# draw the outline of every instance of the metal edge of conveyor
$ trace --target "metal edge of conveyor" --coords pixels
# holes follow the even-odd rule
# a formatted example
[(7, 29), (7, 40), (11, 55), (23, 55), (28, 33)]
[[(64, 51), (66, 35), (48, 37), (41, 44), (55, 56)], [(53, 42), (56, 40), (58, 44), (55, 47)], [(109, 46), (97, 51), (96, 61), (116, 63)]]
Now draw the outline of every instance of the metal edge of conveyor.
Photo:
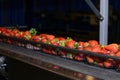
[[(72, 64), (70, 65), (69, 63), (71, 63), (70, 61), (68, 64), (69, 65), (64, 65), (63, 62), (66, 62), (63, 58), (59, 58), (54, 56), (42, 53), (42, 54), (35, 51), (35, 53), (33, 50), (25, 49), (25, 51), (23, 47), (23, 49), (18, 47), (18, 49), (15, 45), (13, 48), (10, 44), (10, 46), (6, 46), (6, 48), (0, 47), (0, 52), (5, 54), (2, 55), (4, 55), (11, 58), (21, 61), (26, 63), (37, 67), (51, 72), (58, 74), (71, 79), (80, 80), (86, 80), (87, 77), (92, 77), (93, 79), (102, 80), (93, 76), (88, 75), (77, 71), (74, 71), (74, 69), (69, 69), (69, 67), (68, 66), (74, 65)], [(58, 69), (54, 68), (56, 67), (60, 68)], [(66, 63), (64, 63), (66, 64), (68, 63)], [(14, 49), (16, 50), (13, 50)]]
[[(43, 47), (49, 47), (61, 50), (68, 52), (70, 52), (76, 54), (77, 53), (78, 54), (82, 54), (86, 55), (95, 56), (106, 59), (109, 58), (115, 60), (120, 61), (120, 58), (116, 56), (113, 56), (101, 54), (97, 53), (97, 54), (93, 52), (83, 50), (79, 50), (65, 47), (52, 45), (51, 44), (47, 44), (39, 42), (30, 41), (28, 40), (20, 39), (12, 37), (4, 36), (5, 35), (0, 35), (1, 39), (3, 37), (4, 38), (12, 41), (12, 42), (16, 42), (16, 41), (25, 45), (29, 44), (34, 45), (40, 45), (38, 46), (42, 48)], [(13, 44), (15, 43), (11, 43)], [(3, 40), (3, 42), (4, 42), (4, 41)], [(5, 43), (6, 43), (6, 42), (5, 41)]]
[[(20, 56), (19, 60), (21, 60), (20, 58), (25, 59), (25, 61), (33, 60), (35, 63), (35, 59), (37, 63), (44, 62), (44, 63), (48, 63), (58, 66), (59, 68), (63, 68), (64, 70), (68, 70), (68, 72), (69, 74), (69, 71), (78, 72), (84, 74), (91, 75), (99, 79), (111, 80), (116, 79), (114, 80), (119, 80), (120, 76), (119, 76), (120, 74), (117, 72), (113, 70), (106, 69), (93, 66), (84, 64), (84, 63), (79, 62), (71, 60), (66, 59), (56, 56), (50, 55), (40, 52), (27, 49), (19, 47), (18, 47), (11, 45), (0, 43), (0, 50), (5, 50), (9, 51), (7, 54), (7, 56), (11, 57), (15, 56), (17, 60), (18, 56), (19, 58)], [(66, 74), (62, 75), (64, 76), (68, 76), (67, 77), (70, 75), (66, 73)], [(13, 56), (10, 52), (14, 52), (14, 54)], [(26, 57), (20, 57), (21, 56), (20, 55), (24, 55)], [(48, 65), (44, 65), (43, 69), (44, 67), (48, 67)], [(25, 62), (29, 64), (31, 61), (29, 62)], [(58, 71), (57, 75), (59, 73), (59, 69)], [(39, 66), (37, 65), (37, 67), (41, 67)], [(19, 56), (17, 55), (19, 54)], [(29, 53), (30, 52), (32, 53)], [(74, 78), (75, 80), (75, 77)]]

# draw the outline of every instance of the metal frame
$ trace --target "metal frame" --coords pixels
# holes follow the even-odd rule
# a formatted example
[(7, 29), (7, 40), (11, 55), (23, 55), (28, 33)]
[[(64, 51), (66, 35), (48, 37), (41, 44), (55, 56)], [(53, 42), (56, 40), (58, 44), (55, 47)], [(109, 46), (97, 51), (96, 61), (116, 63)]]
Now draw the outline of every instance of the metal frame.
[(103, 21), (104, 18), (103, 17), (94, 5), (91, 1), (92, 0), (85, 0), (85, 1), (92, 10), (97, 17), (100, 21)]
[(100, 14), (99, 12), (92, 2), (90, 1), (92, 0), (85, 0), (85, 1), (95, 14), (98, 18), (100, 20), (100, 24), (99, 35), (99, 43), (102, 44), (107, 44), (108, 42), (108, 6), (109, 8), (108, 4), (109, 0), (100, 0)]
[(100, 0), (100, 13), (103, 15), (104, 19), (103, 21), (100, 21), (100, 27), (99, 38), (100, 44), (108, 44), (108, 10), (109, 4), (108, 6), (109, 0)]

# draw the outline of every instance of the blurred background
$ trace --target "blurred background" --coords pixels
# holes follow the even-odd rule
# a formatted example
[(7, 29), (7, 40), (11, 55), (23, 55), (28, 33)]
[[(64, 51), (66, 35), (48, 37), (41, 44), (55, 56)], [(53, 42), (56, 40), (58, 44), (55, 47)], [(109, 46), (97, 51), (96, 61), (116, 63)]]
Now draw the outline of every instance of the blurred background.
[[(57, 36), (62, 36), (64, 37), (69, 36), (76, 40), (77, 41), (81, 40), (82, 41), (87, 41), (91, 39), (99, 40), (99, 20), (98, 20), (93, 12), (85, 2), (84, 0), (0, 0), (0, 26), (16, 26), (23, 27), (27, 26), (27, 29), (32, 28), (30, 27), (36, 28), (39, 33), (48, 33), (53, 34)], [(109, 0), (109, 32), (108, 37), (109, 43), (115, 43), (113, 42), (120, 43), (120, 28), (119, 30), (120, 23), (119, 18), (120, 20), (120, 4), (119, 6), (120, 0)], [(99, 8), (100, 0), (91, 0), (97, 8), (99, 11)]]

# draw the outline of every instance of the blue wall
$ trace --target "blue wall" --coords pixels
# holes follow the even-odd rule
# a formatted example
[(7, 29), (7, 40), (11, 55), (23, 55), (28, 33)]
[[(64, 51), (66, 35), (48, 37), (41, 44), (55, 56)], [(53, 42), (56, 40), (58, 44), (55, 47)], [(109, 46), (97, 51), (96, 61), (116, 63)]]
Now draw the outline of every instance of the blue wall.
[[(48, 18), (51, 18), (55, 13), (55, 12), (57, 13), (58, 11), (58, 15), (55, 16), (60, 16), (59, 13), (59, 12), (63, 12), (67, 13), (72, 12), (88, 12), (88, 11), (92, 12), (90, 8), (88, 6), (84, 1), (85, 0), (0, 0), (0, 26), (7, 26), (22, 25), (26, 25), (34, 27), (39, 26), (37, 25), (42, 24), (44, 26), (49, 26), (50, 22), (48, 20)], [(120, 8), (119, 4), (119, 0), (110, 0), (110, 4), (112, 4), (114, 9), (119, 10)], [(64, 24), (59, 26), (65, 26), (64, 23), (64, 21), (63, 23), (61, 18), (60, 22), (57, 23), (62, 24)], [(95, 5), (96, 1), (97, 0), (92, 0)], [(43, 18), (42, 14), (45, 14), (45, 17)], [(55, 24), (51, 24), (51, 26), (57, 25)], [(51, 14), (53, 13), (54, 11), (54, 14)], [(47, 23), (49, 22), (49, 24)]]
[[(37, 20), (39, 19), (35, 19), (37, 18), (33, 15), (37, 13), (36, 12), (42, 13), (53, 12), (60, 11), (67, 12), (76, 11), (89, 10), (89, 7), (87, 6), (86, 5), (84, 1), (85, 0), (74, 0), (76, 1), (72, 0), (0, 0), (0, 26), (6, 26), (21, 25), (27, 25), (36, 26), (37, 24)], [(25, 6), (25, 1), (28, 4), (26, 5)], [(26, 19), (27, 18), (29, 19)]]
[(20, 25), (24, 25), (24, 21), (25, 22), (24, 20), (25, 16), (24, 18), (25, 14), (24, 16), (25, 11), (24, 8), (25, 10), (24, 5), (24, 0), (0, 0), (0, 26), (7, 26)]
[[(41, 25), (42, 25), (42, 28), (55, 28), (57, 25), (57, 28), (62, 28), (67, 27), (65, 26), (71, 22), (67, 21), (64, 21), (64, 17), (69, 17), (69, 13), (74, 12), (88, 12), (88, 11), (92, 12), (88, 5), (86, 4), (84, 0), (31, 0), (27, 2), (27, 6), (28, 4), (26, 11), (27, 9), (26, 14), (26, 24), (30, 24), (28, 25), (34, 27)], [(92, 3), (96, 3), (96, 1), (95, 0), (91, 0), (94, 2)], [(45, 15), (45, 17), (41, 16), (44, 15)], [(63, 14), (61, 17), (61, 13)]]

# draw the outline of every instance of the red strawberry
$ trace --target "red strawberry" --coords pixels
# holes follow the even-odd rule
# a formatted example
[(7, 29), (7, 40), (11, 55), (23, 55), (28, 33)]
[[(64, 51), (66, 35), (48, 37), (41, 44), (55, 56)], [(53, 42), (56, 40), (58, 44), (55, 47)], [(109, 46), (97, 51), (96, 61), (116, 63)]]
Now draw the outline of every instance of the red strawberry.
[(107, 46), (106, 44), (105, 49), (115, 53), (117, 52), (119, 47), (118, 44), (114, 43), (108, 45)]
[(46, 53), (49, 53), (49, 50), (45, 49), (47, 48), (42, 48), (42, 51)]
[(91, 45), (89, 46), (93, 46), (98, 45), (98, 42), (95, 40), (90, 40), (87, 42)]
[(49, 41), (53, 40), (55, 37), (54, 35), (46, 35), (46, 39)]
[(91, 49), (92, 52), (100, 52), (101, 50), (100, 46), (96, 45), (97, 46), (92, 46)]
[(114, 64), (114, 61), (110, 59), (106, 59), (103, 63), (105, 68), (113, 68)]
[(66, 47), (71, 48), (75, 48), (75, 41), (71, 39), (71, 40), (66, 41), (65, 46)]
[(83, 59), (83, 54), (78, 54), (76, 55), (75, 55), (74, 59), (80, 61), (84, 60)]
[(54, 39), (50, 41), (50, 44), (58, 46), (59, 45), (59, 41), (58, 38), (54, 38)]
[(88, 42), (84, 42), (83, 47), (88, 47), (90, 44)]
[(62, 37), (58, 37), (58, 40), (64, 40), (66, 39)]
[(101, 62), (97, 62), (97, 65), (101, 67), (104, 67), (102, 60)]
[(93, 63), (94, 63), (94, 61), (93, 57), (89, 56), (86, 56), (86, 58), (89, 64), (90, 62), (90, 64)]
[(92, 50), (90, 46), (86, 47), (85, 46), (84, 50), (89, 51), (91, 51)]
[(78, 42), (77, 50), (78, 49), (79, 50), (83, 50), (83, 48), (84, 42), (80, 42), (82, 41)]
[(6, 33), (6, 28), (5, 27), (1, 27), (0, 29), (0, 33), (3, 33), (5, 31)]
[(36, 35), (35, 35), (31, 37), (30, 40), (38, 42), (39, 40), (40, 42), (40, 36)]
[(120, 57), (120, 51), (119, 51), (114, 55)]
[(44, 38), (40, 40), (40, 42), (45, 43), (49, 42), (47, 40), (47, 39)]
[(106, 48), (101, 48), (100, 52), (101, 54), (105, 54), (106, 55), (110, 53), (111, 52), (105, 49)]
[(48, 34), (40, 34), (38, 35), (42, 38), (40, 39), (46, 38), (46, 35)]

